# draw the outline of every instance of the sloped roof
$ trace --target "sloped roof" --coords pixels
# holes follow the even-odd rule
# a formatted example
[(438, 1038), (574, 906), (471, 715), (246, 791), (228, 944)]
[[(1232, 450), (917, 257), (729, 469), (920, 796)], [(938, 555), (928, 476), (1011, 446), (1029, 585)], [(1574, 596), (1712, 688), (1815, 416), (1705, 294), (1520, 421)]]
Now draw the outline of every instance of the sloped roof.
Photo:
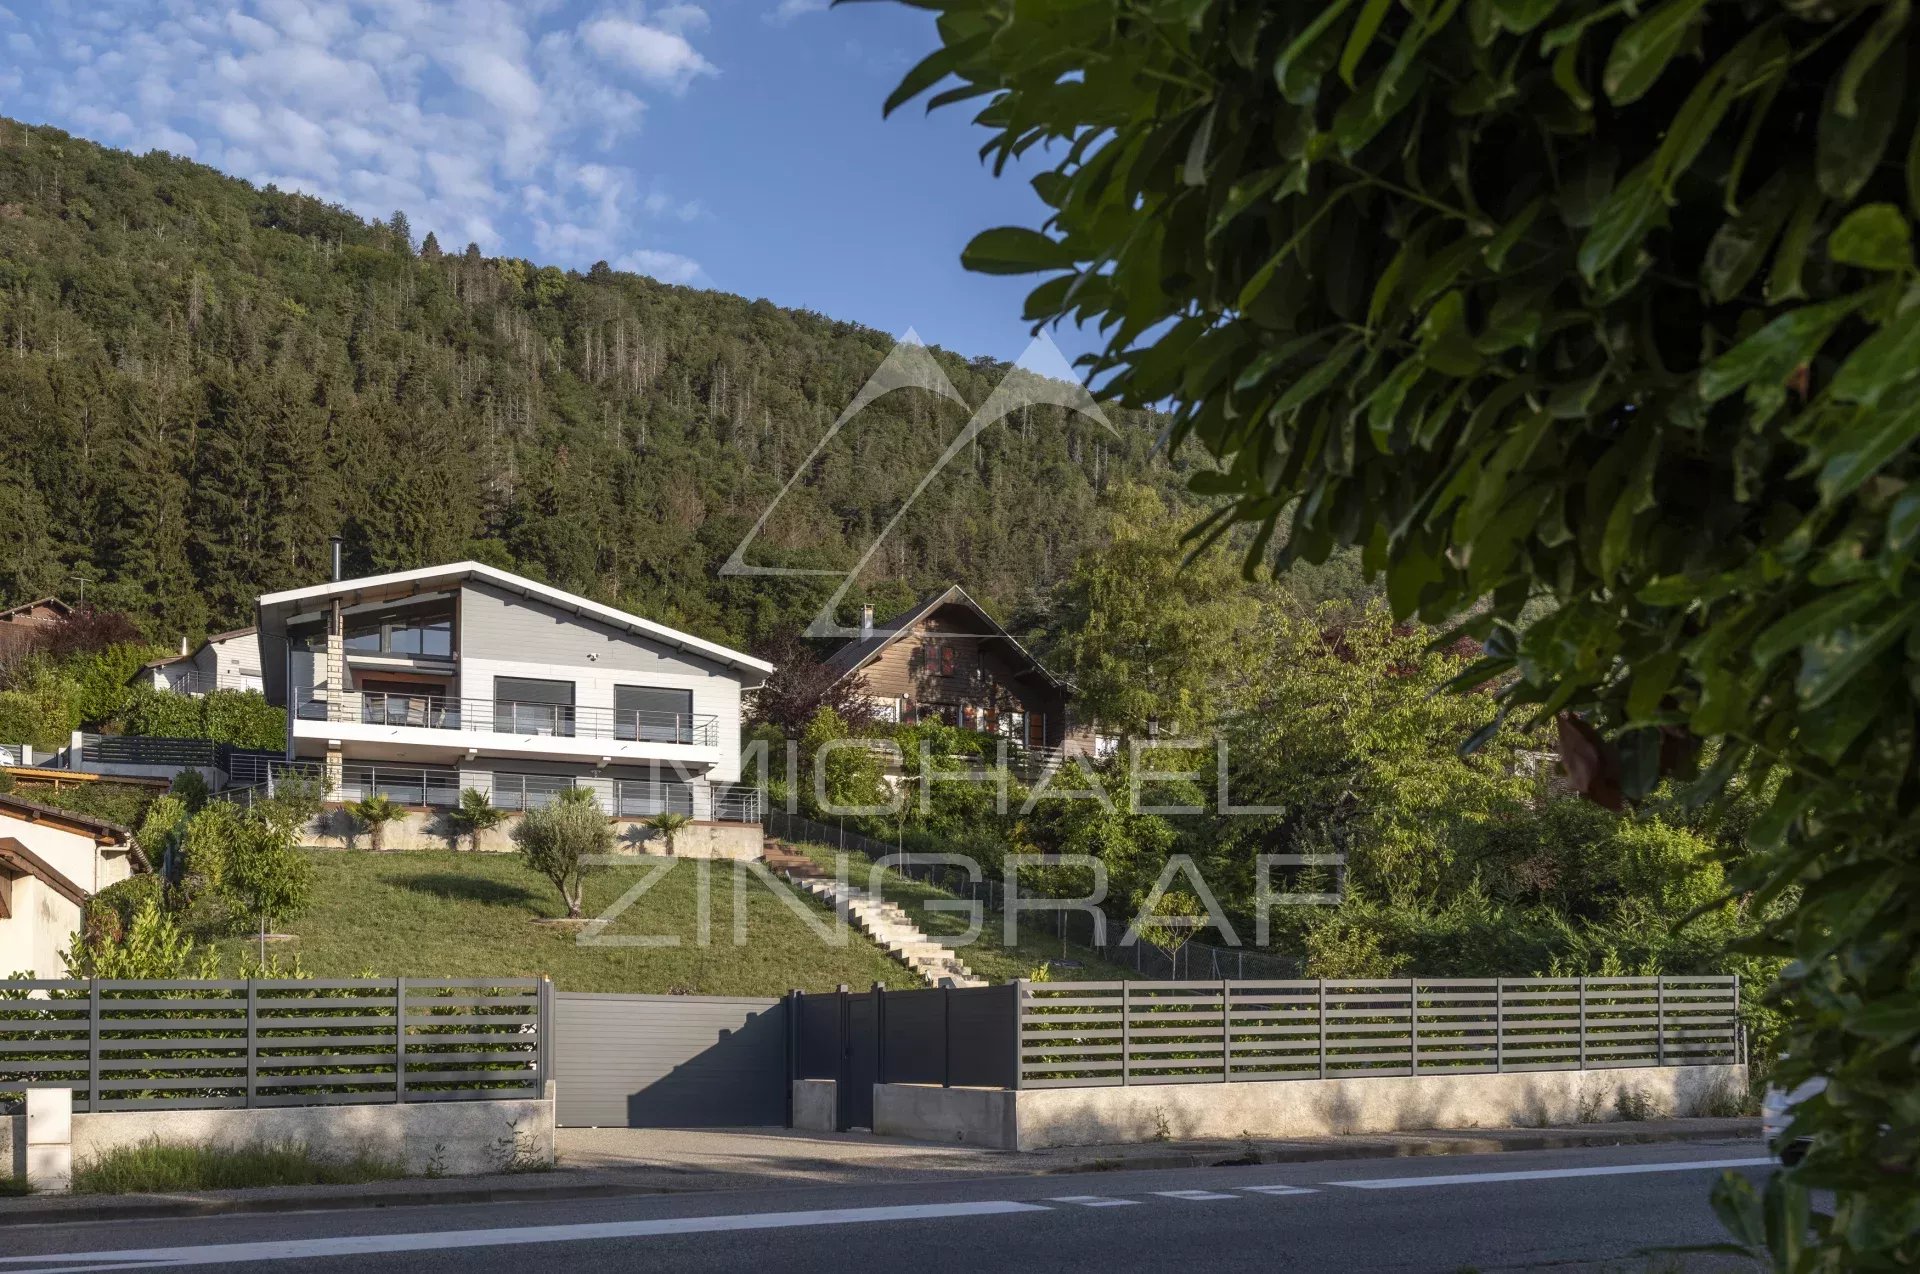
[(71, 615), (72, 607), (56, 596), (47, 596), (0, 611), (0, 622), (13, 622), (15, 618), (42, 606), (55, 610), (62, 616)]
[[(405, 596), (410, 593), (453, 588), (474, 579), (611, 626), (642, 635), (674, 648), (749, 672), (771, 673), (774, 665), (750, 655), (536, 581), (472, 560), (451, 564), (333, 582), (263, 595), (257, 602), (258, 625), (270, 634), (283, 635), (289, 619), (338, 597), (350, 604)], [(266, 659), (268, 678), (274, 678), (274, 660)]]
[(191, 653), (171, 655), (148, 661), (142, 665), (143, 669), (151, 669), (194, 658), (202, 650), (213, 644), (257, 634), (258, 630), (255, 625), (210, 635), (197, 646)]
[(975, 612), (990, 629), (988, 636), (997, 637), (1011, 647), (1019, 660), (1026, 663), (1055, 687), (1071, 691), (1071, 684), (1048, 669), (958, 585), (953, 585), (916, 603), (913, 607), (888, 621), (884, 627), (877, 626), (870, 636), (852, 640), (823, 660), (824, 665), (835, 672), (836, 680), (843, 679), (865, 667), (889, 646), (912, 631), (916, 625), (935, 610), (946, 605), (961, 605)]
[(13, 793), (0, 793), (0, 815), (11, 815), (32, 823), (47, 823), (84, 835), (89, 835), (99, 844), (125, 847), (133, 860), (142, 870), (150, 870), (150, 864), (129, 828), (96, 816), (30, 800)]

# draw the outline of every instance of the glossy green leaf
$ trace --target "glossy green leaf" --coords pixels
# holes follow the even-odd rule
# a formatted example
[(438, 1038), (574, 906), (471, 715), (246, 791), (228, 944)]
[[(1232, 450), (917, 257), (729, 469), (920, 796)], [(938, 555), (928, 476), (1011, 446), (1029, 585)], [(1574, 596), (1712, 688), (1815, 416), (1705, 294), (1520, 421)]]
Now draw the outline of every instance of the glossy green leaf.
[(1076, 264), (1072, 254), (1058, 241), (1031, 229), (1008, 226), (980, 232), (962, 251), (962, 264), (971, 271), (995, 274), (1015, 274), (1070, 267)]
[(1857, 88), (1854, 112), (1842, 111), (1838, 80), (1831, 85), (1819, 118), (1816, 145), (1816, 175), (1820, 190), (1831, 199), (1849, 202), (1865, 184), (1884, 153), (1899, 115), (1906, 61), (1898, 49), (1889, 49), (1862, 72)]
[(1906, 220), (1893, 204), (1875, 203), (1854, 209), (1833, 231), (1828, 241), (1828, 255), (1836, 262), (1877, 270), (1895, 271), (1910, 269), (1913, 263), (1910, 229)]
[(1841, 692), (1875, 660), (1898, 641), (1904, 639), (1920, 615), (1920, 602), (1911, 602), (1902, 606), (1886, 617), (1875, 622), (1858, 624), (1831, 631), (1807, 646), (1803, 654), (1797, 689), (1803, 707), (1817, 708)]
[(1651, 10), (1623, 31), (1613, 45), (1603, 75), (1603, 87), (1614, 105), (1623, 105), (1637, 100), (1649, 90), (1682, 46), (1705, 6), (1706, 0), (1669, 0)]
[(1899, 410), (1886, 411), (1862, 409), (1853, 424), (1821, 451), (1828, 457), (1817, 480), (1823, 501), (1832, 504), (1853, 493), (1859, 486), (1912, 445), (1920, 433), (1920, 402), (1913, 402)]
[(1779, 385), (1826, 341), (1840, 321), (1860, 305), (1862, 297), (1854, 296), (1798, 309), (1776, 319), (1713, 361), (1700, 375), (1698, 383), (1701, 396), (1710, 403), (1757, 382), (1767, 390)]
[(1357, 69), (1394, 0), (1366, 0), (1350, 32), (1339, 61), (1339, 74), (1349, 87), (1354, 86)]
[(1273, 68), (1274, 80), (1284, 99), (1299, 106), (1317, 100), (1320, 79), (1333, 65), (1340, 48), (1335, 25), (1353, 0), (1331, 0), (1315, 18), (1276, 58)]

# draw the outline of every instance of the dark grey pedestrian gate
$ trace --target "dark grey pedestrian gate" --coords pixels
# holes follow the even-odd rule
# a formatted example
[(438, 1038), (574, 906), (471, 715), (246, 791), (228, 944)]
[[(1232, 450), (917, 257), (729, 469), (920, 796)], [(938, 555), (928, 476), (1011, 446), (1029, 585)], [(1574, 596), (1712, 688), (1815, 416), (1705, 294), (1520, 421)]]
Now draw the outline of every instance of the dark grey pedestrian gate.
[(562, 993), (555, 996), (554, 1059), (558, 1101), (557, 1122), (563, 1126), (634, 1127), (700, 1127), (785, 1126), (788, 1114), (789, 1076), (787, 1006), (777, 999)]

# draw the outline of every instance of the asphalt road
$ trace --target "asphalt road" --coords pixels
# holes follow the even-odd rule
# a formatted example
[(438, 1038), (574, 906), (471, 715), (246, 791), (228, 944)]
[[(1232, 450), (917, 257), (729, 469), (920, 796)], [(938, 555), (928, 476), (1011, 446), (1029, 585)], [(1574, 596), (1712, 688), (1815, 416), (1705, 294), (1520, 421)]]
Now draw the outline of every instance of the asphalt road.
[(16, 1225), (0, 1231), (0, 1273), (253, 1266), (280, 1274), (356, 1271), (517, 1274), (548, 1267), (572, 1274), (640, 1269), (945, 1273), (1038, 1269), (1112, 1274), (1123, 1270), (1492, 1271), (1517, 1269), (1666, 1270), (1683, 1267), (1662, 1250), (1724, 1241), (1706, 1196), (1719, 1171), (1764, 1172), (1754, 1142), (1742, 1141), (1307, 1164), (991, 1178), (854, 1187), (834, 1186), (546, 1203), (469, 1205), (84, 1224)]

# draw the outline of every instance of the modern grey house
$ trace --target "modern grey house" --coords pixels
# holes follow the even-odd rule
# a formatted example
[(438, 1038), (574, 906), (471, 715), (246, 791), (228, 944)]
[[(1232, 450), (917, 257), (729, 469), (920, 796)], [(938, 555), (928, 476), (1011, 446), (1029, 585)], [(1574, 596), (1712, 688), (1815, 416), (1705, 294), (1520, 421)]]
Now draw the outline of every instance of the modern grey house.
[(265, 696), (290, 711), (287, 760), (322, 773), (330, 800), (344, 802), (377, 792), (424, 812), (454, 806), (463, 787), (486, 791), (497, 808), (520, 810), (547, 804), (571, 786), (593, 789), (611, 818), (636, 820), (671, 810), (707, 823), (758, 823), (757, 793), (739, 786), (741, 692), (762, 685), (772, 665), (729, 648), (499, 569), (471, 561), (318, 585), (261, 596), (256, 607)]

